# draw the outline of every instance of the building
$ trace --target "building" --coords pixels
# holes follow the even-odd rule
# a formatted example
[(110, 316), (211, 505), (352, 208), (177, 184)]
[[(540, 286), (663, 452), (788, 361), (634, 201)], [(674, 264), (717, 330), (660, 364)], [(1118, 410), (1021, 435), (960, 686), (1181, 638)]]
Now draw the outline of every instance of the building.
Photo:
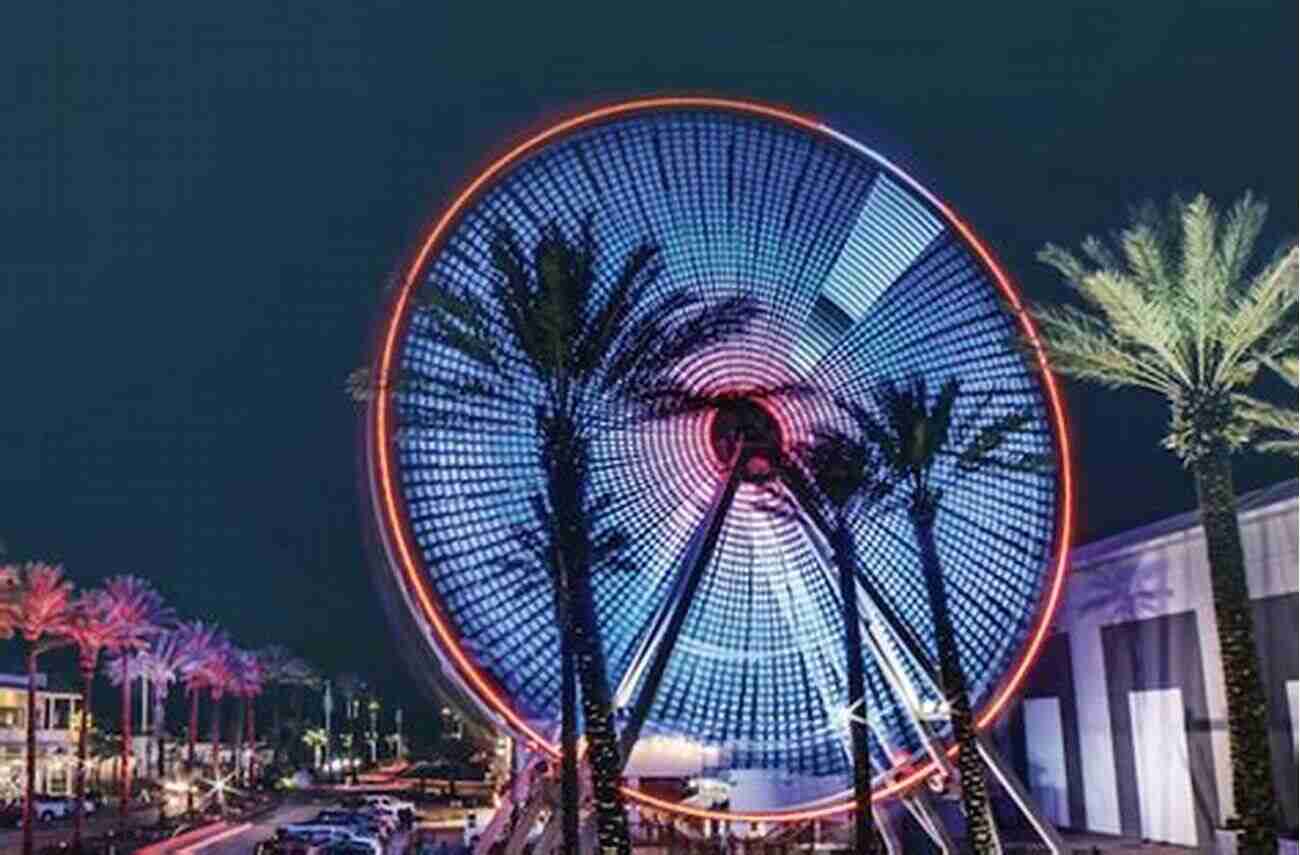
[[(77, 724), (80, 719), (83, 698), (79, 692), (61, 690), (52, 686), (46, 674), (38, 674), (36, 678), (37, 692), (36, 702), (37, 790), (52, 794), (69, 794), (73, 786), (72, 771), (75, 767), (77, 744)], [(28, 679), (26, 675), (0, 673), (0, 798), (12, 798), (21, 795), (25, 788), (25, 770)]]
[[(1054, 629), (1026, 683), (1020, 703), (1004, 724), (1013, 760), (1041, 806), (1059, 825), (1204, 847), (1213, 844), (1213, 829), (1233, 814), (1225, 694), (1204, 537), (1195, 510), (1073, 550), (1065, 598)], [(1297, 481), (1290, 481), (1241, 496), (1239, 517), (1270, 729), (1275, 784), (1287, 827), (1297, 825), (1297, 724), (1298, 708)]]

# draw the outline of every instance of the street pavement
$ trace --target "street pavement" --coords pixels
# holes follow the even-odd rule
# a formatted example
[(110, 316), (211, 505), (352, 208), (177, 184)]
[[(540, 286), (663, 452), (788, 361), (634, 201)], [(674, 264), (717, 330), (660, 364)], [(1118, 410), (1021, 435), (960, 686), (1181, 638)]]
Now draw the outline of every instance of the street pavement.
[[(221, 834), (209, 841), (178, 850), (177, 855), (251, 855), (257, 843), (273, 837), (278, 826), (309, 820), (334, 802), (330, 800), (319, 799), (305, 804), (301, 803), (283, 806), (268, 816), (254, 823), (251, 827), (229, 835)], [(405, 855), (409, 845), (411, 835), (407, 832), (399, 832), (388, 842), (387, 855)]]

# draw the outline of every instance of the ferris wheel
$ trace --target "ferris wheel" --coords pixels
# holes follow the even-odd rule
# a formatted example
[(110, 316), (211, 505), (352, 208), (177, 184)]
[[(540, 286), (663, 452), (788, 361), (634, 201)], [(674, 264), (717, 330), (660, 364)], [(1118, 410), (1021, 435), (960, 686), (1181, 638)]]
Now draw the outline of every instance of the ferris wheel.
[[(366, 411), (366, 467), (370, 496), (394, 586), (438, 662), (492, 718), (543, 753), (558, 753), (559, 641), (551, 592), (512, 560), (540, 475), (531, 418), (540, 389), (521, 383), (507, 404), (473, 412), (473, 429), (405, 429), (447, 403), (399, 375), (464, 379), (474, 366), (445, 345), (414, 297), (421, 288), (454, 287), (488, 295), (497, 285), (490, 259), (492, 233), (505, 223), (527, 246), (552, 222), (575, 229), (588, 218), (606, 257), (616, 260), (647, 240), (661, 249), (663, 288), (687, 288), (705, 298), (749, 297), (762, 307), (762, 320), (743, 336), (705, 351), (675, 369), (684, 388), (746, 402), (728, 413), (782, 448), (796, 446), (837, 416), (823, 397), (757, 393), (812, 382), (844, 401), (865, 403), (881, 379), (957, 379), (968, 392), (956, 411), (994, 399), (1033, 416), (1013, 440), (1019, 452), (1056, 462), (1045, 468), (960, 475), (954, 466), (935, 470), (948, 509), (935, 529), (962, 666), (980, 727), (987, 727), (1014, 697), (1045, 636), (1060, 594), (1070, 526), (1069, 442), (1058, 392), (1041, 359), (1016, 344), (1035, 335), (1010, 281), (974, 233), (937, 198), (887, 159), (821, 123), (766, 105), (701, 98), (663, 98), (617, 104), (562, 121), (519, 144), (480, 173), (438, 218), (415, 252), (383, 318), (373, 370), (382, 389)], [(799, 520), (771, 513), (759, 478), (741, 479), (721, 506), (728, 470), (719, 413), (694, 412), (650, 424), (627, 420), (611, 399), (607, 429), (594, 434), (590, 491), (604, 496), (602, 523), (625, 533), (621, 569), (592, 574), (609, 681), (625, 713), (642, 700), (631, 777), (711, 777), (731, 783), (729, 805), (691, 804), (628, 785), (631, 798), (661, 810), (732, 819), (787, 821), (844, 810), (851, 788), (844, 626), (824, 547)], [(864, 513), (852, 524), (869, 588), (865, 706), (877, 797), (913, 788), (941, 767), (952, 736), (943, 720), (923, 720), (942, 700), (923, 662), (935, 644), (920, 560), (901, 509), (885, 507)], [(652, 698), (644, 698), (646, 673), (656, 669)]]

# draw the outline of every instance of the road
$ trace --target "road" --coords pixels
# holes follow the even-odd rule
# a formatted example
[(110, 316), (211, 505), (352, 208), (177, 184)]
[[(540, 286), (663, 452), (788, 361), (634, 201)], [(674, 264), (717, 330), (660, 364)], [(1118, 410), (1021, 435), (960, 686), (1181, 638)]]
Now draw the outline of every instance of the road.
[[(220, 835), (211, 841), (179, 850), (177, 855), (251, 855), (257, 843), (274, 836), (275, 829), (281, 825), (309, 820), (332, 803), (322, 799), (303, 804), (299, 803), (282, 807), (269, 816), (257, 822), (251, 827), (227, 836)], [(409, 845), (411, 835), (407, 832), (399, 832), (388, 842), (387, 855), (405, 855)]]

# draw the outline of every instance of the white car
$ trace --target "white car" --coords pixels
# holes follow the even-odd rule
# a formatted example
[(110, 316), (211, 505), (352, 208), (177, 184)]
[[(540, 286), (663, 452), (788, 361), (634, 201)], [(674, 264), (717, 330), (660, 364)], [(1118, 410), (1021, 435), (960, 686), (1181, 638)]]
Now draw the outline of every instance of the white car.
[(383, 847), (380, 841), (372, 836), (366, 835), (345, 826), (328, 824), (292, 824), (277, 828), (277, 837), (311, 837), (322, 834), (332, 835), (335, 840), (369, 847), (373, 855), (383, 855)]
[(404, 812), (413, 818), (416, 812), (416, 805), (410, 801), (398, 799), (389, 795), (380, 794), (363, 796), (362, 801), (367, 804), (378, 806), (391, 811), (400, 817)]
[[(58, 819), (71, 818), (74, 814), (76, 801), (74, 797), (37, 795), (33, 800), (33, 814), (39, 821), (48, 822)], [(96, 809), (95, 803), (88, 799), (83, 799), (83, 815), (89, 815), (94, 813)]]

